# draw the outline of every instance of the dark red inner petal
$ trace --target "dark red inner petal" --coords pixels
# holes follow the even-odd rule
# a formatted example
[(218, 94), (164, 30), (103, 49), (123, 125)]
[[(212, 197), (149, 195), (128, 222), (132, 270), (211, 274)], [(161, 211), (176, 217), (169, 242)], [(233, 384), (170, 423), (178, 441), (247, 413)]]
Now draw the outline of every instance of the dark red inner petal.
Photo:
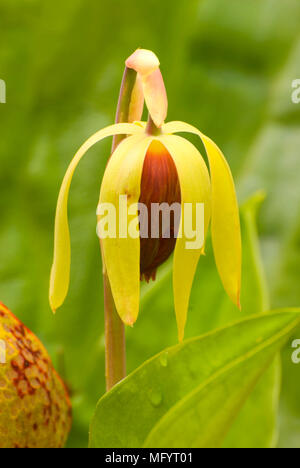
[[(173, 214), (171, 212), (170, 223), (170, 238), (163, 238), (162, 227), (162, 217), (160, 214), (159, 223), (159, 238), (151, 238), (151, 203), (166, 203), (170, 205), (181, 202), (180, 186), (176, 167), (172, 158), (164, 146), (160, 141), (155, 140), (150, 145), (145, 158), (143, 169), (141, 184), (141, 192), (139, 202), (146, 205), (148, 212), (148, 238), (141, 238), (141, 247), (140, 265), (141, 279), (144, 277), (148, 282), (151, 278), (155, 279), (156, 269), (169, 257), (173, 250), (176, 242), (175, 221)], [(140, 223), (140, 228), (141, 232), (147, 232), (147, 227), (141, 218)]]

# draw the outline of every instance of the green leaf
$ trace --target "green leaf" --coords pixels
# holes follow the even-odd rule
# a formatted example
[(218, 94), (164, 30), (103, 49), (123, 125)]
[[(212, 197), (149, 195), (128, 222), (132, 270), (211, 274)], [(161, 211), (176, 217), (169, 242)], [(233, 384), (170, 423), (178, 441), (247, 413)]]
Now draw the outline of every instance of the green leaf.
[(243, 320), (235, 324), (188, 341), (164, 351), (145, 363), (100, 399), (91, 425), (90, 438), (90, 448), (100, 447), (188, 447), (192, 446), (203, 447), (219, 446), (238, 412), (257, 381), (292, 332), (300, 324), (300, 309), (264, 314)]

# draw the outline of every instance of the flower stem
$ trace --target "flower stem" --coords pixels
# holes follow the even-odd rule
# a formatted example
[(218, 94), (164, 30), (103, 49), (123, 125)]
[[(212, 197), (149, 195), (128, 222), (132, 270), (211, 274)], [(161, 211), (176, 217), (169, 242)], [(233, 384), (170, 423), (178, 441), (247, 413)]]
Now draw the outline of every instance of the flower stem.
[(126, 376), (126, 354), (125, 331), (125, 327), (117, 312), (112, 294), (108, 277), (106, 272), (103, 273), (104, 297), (105, 321), (105, 352), (106, 374), (106, 390), (108, 391), (118, 382)]
[(162, 134), (162, 130), (158, 127), (156, 126), (151, 117), (149, 113), (146, 129), (146, 133), (153, 136), (157, 136)]
[[(131, 99), (136, 80), (137, 73), (132, 69), (125, 67), (121, 85), (119, 97), (116, 114), (115, 123), (129, 122), (129, 115)], [(115, 135), (113, 139), (112, 152), (115, 150), (118, 145), (127, 135)]]
[[(108, 276), (104, 266), (103, 271), (104, 305), (105, 315), (105, 353), (106, 375), (106, 390), (109, 391), (112, 387), (126, 376), (126, 352), (125, 327), (117, 312), (114, 301)], [(129, 122), (129, 113), (132, 94), (136, 80), (136, 71), (125, 67), (120, 92), (116, 114), (115, 123)], [(127, 135), (118, 135), (113, 138), (112, 153), (118, 145)], [(104, 263), (103, 255), (102, 260)]]

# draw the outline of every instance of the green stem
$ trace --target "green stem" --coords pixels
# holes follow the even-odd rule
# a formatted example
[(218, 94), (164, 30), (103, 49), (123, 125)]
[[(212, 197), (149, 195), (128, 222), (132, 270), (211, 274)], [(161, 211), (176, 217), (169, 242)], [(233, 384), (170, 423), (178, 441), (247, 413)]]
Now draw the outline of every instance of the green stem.
[[(103, 277), (104, 299), (105, 321), (105, 352), (106, 374), (106, 388), (108, 392), (112, 387), (126, 376), (126, 352), (125, 327), (117, 312), (114, 301), (108, 276), (104, 267)], [(116, 114), (115, 123), (129, 122), (129, 114), (131, 98), (136, 79), (136, 71), (125, 67), (120, 92)], [(116, 135), (113, 140), (112, 153), (121, 141), (127, 136), (125, 135)]]

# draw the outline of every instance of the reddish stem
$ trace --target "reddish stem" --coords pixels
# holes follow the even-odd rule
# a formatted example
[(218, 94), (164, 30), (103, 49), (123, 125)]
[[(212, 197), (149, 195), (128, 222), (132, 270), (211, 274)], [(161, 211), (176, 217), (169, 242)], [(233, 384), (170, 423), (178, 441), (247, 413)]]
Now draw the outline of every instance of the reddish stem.
[[(107, 391), (126, 376), (126, 352), (125, 327), (117, 312), (114, 301), (108, 276), (104, 267), (103, 276), (104, 298), (105, 322), (105, 351), (106, 373), (106, 387)], [(117, 123), (128, 122), (129, 118), (129, 111), (132, 93), (136, 79), (136, 71), (125, 67), (120, 92), (115, 121)], [(116, 135), (113, 140), (112, 153), (121, 141), (127, 136), (125, 135)], [(102, 260), (104, 263), (103, 255)]]

